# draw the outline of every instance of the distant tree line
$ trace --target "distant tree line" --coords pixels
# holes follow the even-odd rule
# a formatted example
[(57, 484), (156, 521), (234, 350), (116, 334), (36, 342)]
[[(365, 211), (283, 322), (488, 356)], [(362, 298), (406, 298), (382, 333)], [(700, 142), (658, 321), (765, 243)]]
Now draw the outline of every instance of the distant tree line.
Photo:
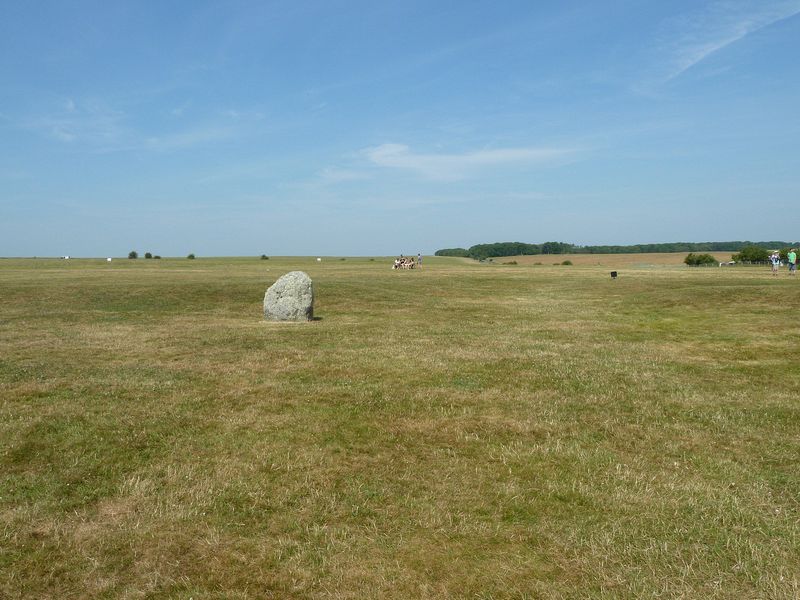
[(702, 253), (728, 251), (739, 252), (747, 248), (773, 249), (797, 246), (797, 242), (771, 241), (756, 242), (746, 241), (728, 241), (726, 242), (679, 242), (654, 244), (581, 246), (563, 242), (547, 242), (540, 244), (534, 244), (518, 242), (503, 242), (474, 245), (467, 249), (461, 248), (442, 249), (435, 252), (435, 256), (446, 256), (467, 257), (479, 260), (490, 258), (523, 255), (558, 254), (607, 254), (664, 253), (681, 252)]
[(560, 242), (546, 242), (542, 244), (533, 244), (518, 242), (500, 242), (496, 243), (475, 245), (467, 249), (459, 248), (443, 249), (435, 252), (435, 256), (448, 256), (467, 257), (482, 260), (488, 258), (525, 255), (554, 254), (562, 254), (575, 252), (576, 245)]

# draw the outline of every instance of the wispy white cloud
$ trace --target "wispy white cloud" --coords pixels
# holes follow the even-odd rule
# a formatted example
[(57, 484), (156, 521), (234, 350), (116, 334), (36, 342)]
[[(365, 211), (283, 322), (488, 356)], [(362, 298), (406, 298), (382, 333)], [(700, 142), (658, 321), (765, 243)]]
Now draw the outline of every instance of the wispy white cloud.
[(324, 183), (329, 183), (333, 184), (338, 183), (364, 180), (370, 177), (367, 173), (358, 170), (333, 167), (326, 167), (319, 172), (318, 175), (319, 179)]
[(655, 51), (660, 55), (661, 65), (656, 68), (649, 85), (665, 83), (677, 77), (712, 55), (741, 40), (750, 34), (796, 15), (800, 13), (800, 0), (729, 0), (703, 4), (703, 8), (668, 20), (662, 23), (658, 46)]
[[(263, 115), (255, 112), (218, 111), (209, 115), (208, 119), (185, 124), (181, 129), (170, 128), (154, 132), (135, 127), (130, 116), (124, 112), (113, 108), (101, 100), (81, 100), (66, 98), (48, 111), (37, 114), (13, 118), (7, 115), (0, 116), (10, 127), (25, 130), (56, 142), (78, 146), (93, 152), (104, 153), (135, 151), (167, 152), (222, 142), (251, 132), (254, 123), (263, 119)], [(170, 111), (171, 115), (180, 117), (184, 115), (185, 104)]]
[(128, 133), (123, 123), (124, 117), (123, 113), (113, 109), (101, 102), (95, 101), (89, 101), (79, 104), (68, 98), (62, 104), (60, 109), (47, 114), (23, 118), (17, 121), (18, 126), (58, 141), (67, 143), (82, 142), (97, 145), (103, 145), (111, 143), (125, 137)]
[(539, 166), (556, 161), (574, 153), (571, 149), (542, 147), (500, 148), (482, 150), (457, 154), (431, 154), (413, 153), (407, 145), (388, 143), (376, 147), (365, 149), (364, 154), (371, 163), (380, 167), (402, 169), (414, 172), (428, 178), (439, 180), (454, 180), (468, 178), (481, 169), (512, 165), (520, 165)]
[(265, 156), (246, 161), (224, 164), (216, 169), (209, 172), (204, 172), (196, 181), (196, 183), (205, 184), (215, 183), (232, 180), (240, 180), (267, 179), (274, 176), (276, 171), (274, 159)]
[(187, 148), (201, 145), (205, 145), (233, 138), (235, 134), (235, 129), (228, 127), (211, 126), (202, 126), (192, 129), (175, 133), (148, 137), (144, 142), (143, 147), (150, 150), (162, 152)]
[(170, 114), (174, 117), (180, 118), (183, 117), (188, 106), (188, 103), (184, 103), (182, 106), (175, 107), (170, 110)]

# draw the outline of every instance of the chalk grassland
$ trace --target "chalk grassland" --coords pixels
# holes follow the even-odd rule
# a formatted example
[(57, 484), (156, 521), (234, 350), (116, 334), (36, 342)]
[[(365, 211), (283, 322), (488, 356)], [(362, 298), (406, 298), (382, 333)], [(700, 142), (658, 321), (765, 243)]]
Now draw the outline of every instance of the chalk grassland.
[[(0, 261), (0, 598), (570, 598), (800, 598), (800, 359), (798, 355), (800, 279), (771, 278), (767, 269), (631, 269), (612, 282), (605, 267), (518, 267), (429, 258), (421, 271), (390, 271), (388, 261), (288, 259), (138, 261)], [(269, 324), (260, 320), (264, 289), (279, 275), (299, 267), (316, 280), (318, 321), (305, 324)]]
[[(539, 262), (543, 265), (552, 265), (569, 259), (575, 266), (602, 266), (614, 269), (618, 269), (634, 267), (671, 266), (682, 266), (688, 253), (683, 251), (677, 253), (643, 253), (621, 254), (575, 254), (553, 255), (530, 255), (510, 257), (494, 258), (493, 262), (504, 263), (514, 261), (521, 265), (535, 265)], [(718, 262), (730, 262), (733, 252), (711, 252)]]

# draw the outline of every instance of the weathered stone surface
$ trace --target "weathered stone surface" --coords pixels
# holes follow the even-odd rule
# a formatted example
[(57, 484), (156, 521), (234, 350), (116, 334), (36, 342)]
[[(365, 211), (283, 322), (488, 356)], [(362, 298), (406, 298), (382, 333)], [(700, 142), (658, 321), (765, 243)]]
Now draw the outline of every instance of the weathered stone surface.
[(313, 319), (313, 284), (311, 278), (305, 273), (301, 271), (294, 271), (281, 276), (272, 286), (267, 289), (264, 300), (264, 318), (273, 321), (308, 321)]

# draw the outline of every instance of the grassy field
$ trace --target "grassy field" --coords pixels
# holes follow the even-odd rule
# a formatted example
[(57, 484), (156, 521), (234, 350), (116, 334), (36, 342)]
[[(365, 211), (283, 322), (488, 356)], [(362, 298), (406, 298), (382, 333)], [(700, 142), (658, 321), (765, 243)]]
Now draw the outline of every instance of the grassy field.
[[(270, 259), (0, 261), (0, 598), (800, 598), (800, 324), (800, 278), (771, 278), (768, 268), (625, 267), (613, 282), (607, 264), (578, 266), (480, 264), (461, 259), (427, 259), (423, 271), (391, 271), (388, 259)], [(315, 280), (317, 321), (301, 324), (265, 323), (260, 310), (265, 290), (278, 276), (297, 268)]]

